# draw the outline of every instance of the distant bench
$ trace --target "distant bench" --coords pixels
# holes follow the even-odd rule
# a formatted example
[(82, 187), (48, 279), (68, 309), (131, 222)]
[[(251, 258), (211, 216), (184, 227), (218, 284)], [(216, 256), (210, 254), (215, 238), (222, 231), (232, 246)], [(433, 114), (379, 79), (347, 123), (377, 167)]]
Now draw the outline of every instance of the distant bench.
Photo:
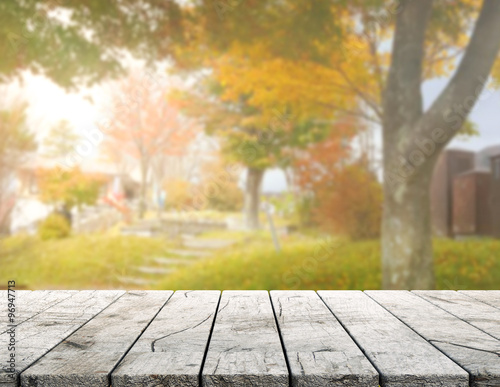
[(83, 386), (263, 386), (494, 386), (500, 386), (500, 291), (366, 291), (271, 291), (177, 291), (17, 291), (15, 306), (15, 375), (7, 367), (9, 353), (6, 349), (13, 330), (8, 331), (7, 291), (1, 291), (1, 317), (2, 329), (0, 386), (78, 387)]

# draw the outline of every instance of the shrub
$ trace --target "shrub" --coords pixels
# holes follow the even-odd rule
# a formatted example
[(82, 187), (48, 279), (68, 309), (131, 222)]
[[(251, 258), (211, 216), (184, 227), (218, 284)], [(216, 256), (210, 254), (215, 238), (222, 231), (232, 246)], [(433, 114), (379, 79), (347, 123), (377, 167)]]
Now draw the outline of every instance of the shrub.
[(192, 205), (192, 200), (191, 185), (188, 181), (181, 179), (171, 179), (166, 182), (165, 186), (166, 196), (165, 204), (167, 209), (182, 210), (188, 208)]
[(240, 211), (243, 207), (243, 193), (234, 180), (222, 180), (220, 182), (215, 182), (210, 186), (205, 186), (207, 203), (207, 208), (219, 211)]
[(320, 225), (335, 232), (346, 234), (354, 239), (365, 239), (378, 237), (380, 233), (383, 191), (380, 183), (375, 175), (359, 164), (353, 164), (338, 170), (330, 182), (316, 188), (317, 207), (314, 213), (314, 217)]
[(38, 229), (38, 234), (42, 240), (55, 239), (59, 239), (67, 237), (70, 235), (71, 227), (68, 221), (65, 217), (61, 215), (56, 213), (52, 213), (41, 223)]
[(219, 211), (240, 211), (243, 207), (243, 203), (244, 199), (242, 190), (238, 187), (239, 173), (231, 166), (227, 165), (221, 160), (216, 160), (206, 164), (202, 171), (203, 175), (203, 179), (196, 192), (198, 205), (208, 209)]

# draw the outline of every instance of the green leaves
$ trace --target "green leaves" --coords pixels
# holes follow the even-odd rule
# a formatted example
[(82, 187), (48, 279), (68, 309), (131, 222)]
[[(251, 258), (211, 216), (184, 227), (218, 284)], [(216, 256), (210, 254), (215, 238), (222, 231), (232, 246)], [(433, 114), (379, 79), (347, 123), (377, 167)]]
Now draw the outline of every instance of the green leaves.
[(26, 118), (26, 105), (22, 104), (13, 107), (9, 110), (0, 110), (0, 181), (3, 176), (2, 170), (11, 170), (15, 167), (18, 167), (23, 157), (27, 153), (35, 150), (37, 145), (34, 134), (27, 128), (25, 120)]
[(172, 1), (143, 0), (139, 1), (129, 0), (104, 1), (90, 0), (86, 1), (70, 0), (41, 0), (37, 1), (0, 1), (0, 49), (2, 53), (0, 64), (0, 82), (6, 82), (26, 70), (46, 75), (64, 88), (70, 89), (80, 85), (90, 85), (103, 79), (121, 74), (124, 51), (128, 51), (146, 61), (166, 57), (169, 53), (169, 44), (174, 37), (179, 41), (182, 34), (178, 4)]

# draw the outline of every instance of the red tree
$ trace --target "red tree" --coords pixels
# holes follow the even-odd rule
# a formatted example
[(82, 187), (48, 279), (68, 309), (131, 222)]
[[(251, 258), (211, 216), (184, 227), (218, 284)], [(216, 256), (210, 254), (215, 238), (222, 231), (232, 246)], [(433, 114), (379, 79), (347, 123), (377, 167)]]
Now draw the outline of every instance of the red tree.
[(113, 158), (120, 157), (128, 157), (138, 161), (141, 175), (141, 181), (139, 215), (142, 219), (146, 208), (146, 194), (149, 175), (154, 158), (164, 155), (183, 155), (187, 150), (189, 144), (195, 137), (198, 132), (197, 127), (194, 122), (181, 115), (178, 104), (174, 101), (167, 98), (166, 91), (146, 82), (136, 74), (132, 74), (120, 83), (112, 95), (113, 106), (110, 123), (106, 131), (106, 137), (105, 141), (107, 154)]

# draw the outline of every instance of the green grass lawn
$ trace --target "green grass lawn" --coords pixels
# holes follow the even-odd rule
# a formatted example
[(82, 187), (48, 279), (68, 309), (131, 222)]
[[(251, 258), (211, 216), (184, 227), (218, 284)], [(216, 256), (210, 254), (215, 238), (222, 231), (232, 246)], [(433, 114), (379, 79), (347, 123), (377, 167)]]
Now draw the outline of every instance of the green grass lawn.
[[(170, 275), (163, 283), (163, 288), (176, 289), (343, 289), (379, 289), (381, 282), (380, 257), (380, 245), (379, 241), (350, 242), (309, 237), (282, 239), (283, 251), (276, 254), (269, 240), (259, 240), (230, 249), (216, 258), (204, 261)], [(437, 285), (438, 289), (498, 289), (500, 282), (500, 241), (486, 240), (454, 241), (446, 240), (435, 240), (435, 256)]]
[(42, 241), (35, 237), (13, 237), (0, 241), (0, 286), (7, 284), (7, 280), (12, 279), (16, 280), (17, 284), (32, 289), (106, 289), (119, 287), (118, 276), (128, 276), (132, 267), (141, 264), (147, 257), (162, 255), (167, 247), (165, 240), (136, 237), (88, 234), (57, 240)]
[[(251, 237), (241, 238), (237, 245), (215, 253), (213, 258), (206, 258), (190, 266), (184, 267), (160, 281), (154, 288), (161, 289), (378, 289), (380, 285), (380, 246), (378, 241), (350, 242), (339, 239), (324, 239), (312, 235), (281, 236), (282, 252), (276, 253), (269, 236), (261, 232)], [(6, 284), (8, 280), (15, 279), (17, 283), (32, 289), (99, 289), (120, 287), (116, 277), (130, 275), (133, 267), (143, 264), (155, 256), (168, 255), (168, 250), (171, 246), (167, 241), (159, 239), (89, 234), (75, 236), (61, 240), (41, 241), (34, 237), (20, 237), (8, 238), (0, 242), (0, 285)], [(436, 277), (439, 289), (498, 289), (500, 282), (500, 240), (475, 240), (463, 241), (435, 240)], [(222, 237), (217, 232), (212, 237)]]

